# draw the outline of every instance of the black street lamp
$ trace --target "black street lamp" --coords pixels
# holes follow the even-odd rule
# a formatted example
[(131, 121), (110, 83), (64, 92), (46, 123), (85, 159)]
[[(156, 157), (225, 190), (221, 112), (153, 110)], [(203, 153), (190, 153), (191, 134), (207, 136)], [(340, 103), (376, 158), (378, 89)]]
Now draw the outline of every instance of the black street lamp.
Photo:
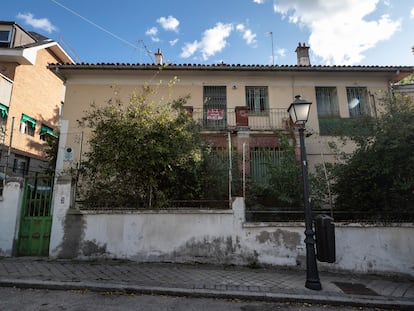
[(307, 275), (305, 287), (314, 290), (321, 290), (322, 287), (320, 282), (316, 260), (315, 247), (315, 239), (314, 237), (315, 233), (313, 229), (312, 216), (312, 211), (310, 203), (309, 188), (308, 172), (304, 136), (305, 126), (308, 120), (310, 108), (312, 103), (302, 99), (297, 94), (293, 103), (290, 104), (288, 111), (294, 124), (298, 126), (300, 141), (300, 148), (303, 184), (305, 216), (305, 239), (304, 241), (306, 245), (306, 269)]

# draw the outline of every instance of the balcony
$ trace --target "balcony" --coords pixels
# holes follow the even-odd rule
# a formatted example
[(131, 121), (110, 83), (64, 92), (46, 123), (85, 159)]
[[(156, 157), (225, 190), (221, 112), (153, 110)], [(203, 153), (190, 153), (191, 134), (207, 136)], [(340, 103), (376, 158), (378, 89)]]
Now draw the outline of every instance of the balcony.
[(254, 131), (264, 131), (283, 130), (288, 128), (289, 115), (286, 109), (282, 108), (273, 108), (263, 112), (257, 113), (252, 113), (248, 111), (246, 107), (240, 107), (224, 109), (204, 108), (185, 107), (189, 112), (197, 123), (201, 124), (203, 130), (210, 131), (216, 131), (225, 130), (229, 128), (247, 128)]

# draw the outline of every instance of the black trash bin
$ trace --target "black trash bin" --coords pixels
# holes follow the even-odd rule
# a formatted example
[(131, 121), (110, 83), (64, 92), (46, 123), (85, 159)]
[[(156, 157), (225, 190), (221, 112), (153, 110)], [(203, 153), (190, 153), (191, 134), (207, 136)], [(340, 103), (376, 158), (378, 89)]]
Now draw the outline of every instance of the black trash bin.
[(333, 222), (333, 218), (327, 215), (322, 214), (315, 217), (315, 233), (316, 243), (317, 259), (322, 262), (334, 263), (336, 259), (335, 240), (335, 228)]

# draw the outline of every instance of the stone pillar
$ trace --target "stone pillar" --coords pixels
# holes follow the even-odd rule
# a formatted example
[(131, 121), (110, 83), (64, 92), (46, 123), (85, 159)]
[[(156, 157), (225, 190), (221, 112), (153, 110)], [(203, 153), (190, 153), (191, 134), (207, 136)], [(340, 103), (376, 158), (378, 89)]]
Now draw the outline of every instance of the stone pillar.
[(52, 212), (52, 224), (50, 241), (49, 254), (50, 257), (58, 257), (61, 250), (64, 238), (65, 230), (65, 222), (67, 214), (71, 206), (72, 194), (72, 176), (61, 176), (56, 179), (54, 187), (53, 199)]
[(22, 188), (23, 180), (15, 180), (7, 182), (3, 191), (2, 199), (0, 202), (0, 256), (11, 256), (16, 255), (16, 250), (20, 224), (20, 214), (22, 202), (22, 197), (23, 193)]

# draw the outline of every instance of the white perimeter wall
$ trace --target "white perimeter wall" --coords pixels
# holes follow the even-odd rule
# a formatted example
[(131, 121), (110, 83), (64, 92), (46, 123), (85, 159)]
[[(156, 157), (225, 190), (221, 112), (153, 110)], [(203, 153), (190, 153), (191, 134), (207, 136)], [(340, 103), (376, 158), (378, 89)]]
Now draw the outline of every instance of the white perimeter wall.
[[(244, 223), (244, 202), (242, 198), (235, 198), (232, 210), (213, 211), (209, 210), (182, 210), (144, 211), (80, 212), (69, 208), (68, 200), (70, 188), (57, 182), (55, 192), (55, 200), (53, 223), (50, 252), (50, 257), (87, 259), (100, 258), (121, 258), (139, 261), (195, 262), (225, 264), (265, 264), (279, 266), (300, 266), (305, 268), (304, 223)], [(384, 227), (368, 225), (346, 224), (335, 224), (336, 244), (336, 263), (317, 263), (320, 270), (344, 271), (377, 273), (406, 274), (414, 276), (414, 224), (402, 224)]]
[(22, 191), (21, 182), (8, 182), (3, 190), (3, 194), (0, 201), (0, 256), (12, 256), (14, 252), (14, 249), (17, 243), (20, 214), (21, 201)]

